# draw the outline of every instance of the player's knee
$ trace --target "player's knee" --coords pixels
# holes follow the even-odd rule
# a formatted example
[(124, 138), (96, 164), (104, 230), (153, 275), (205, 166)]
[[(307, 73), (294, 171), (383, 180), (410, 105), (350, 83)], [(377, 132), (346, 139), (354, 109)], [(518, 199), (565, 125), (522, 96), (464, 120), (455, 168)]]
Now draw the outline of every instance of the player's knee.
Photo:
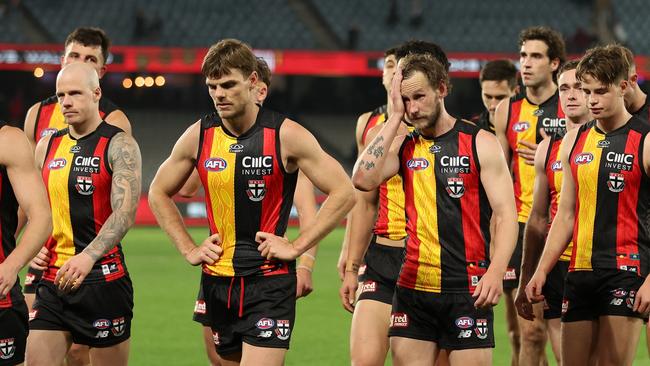
[(384, 365), (386, 359), (379, 354), (382, 352), (377, 352), (379, 350), (374, 350), (375, 352), (365, 351), (356, 353), (351, 355), (351, 366), (367, 366)]
[(539, 347), (543, 348), (546, 342), (547, 337), (545, 327), (537, 322), (532, 322), (521, 329), (521, 342), (527, 344), (528, 346)]
[(510, 329), (509, 328), (507, 333), (510, 341), (513, 347), (517, 350), (519, 349), (521, 343), (520, 340), (520, 336), (519, 329), (515, 327), (516, 328)]
[(73, 344), (70, 348), (68, 352), (66, 357), (66, 361), (68, 366), (83, 366), (90, 365), (89, 349), (88, 347), (75, 344)]

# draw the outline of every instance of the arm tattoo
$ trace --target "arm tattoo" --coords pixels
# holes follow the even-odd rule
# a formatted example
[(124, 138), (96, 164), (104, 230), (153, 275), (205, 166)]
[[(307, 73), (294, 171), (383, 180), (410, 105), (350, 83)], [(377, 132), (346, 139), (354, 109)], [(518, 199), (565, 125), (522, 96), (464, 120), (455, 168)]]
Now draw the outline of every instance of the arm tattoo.
[(111, 206), (113, 211), (104, 224), (96, 238), (83, 250), (96, 261), (117, 245), (135, 221), (135, 214), (141, 190), (141, 157), (138, 145), (133, 138), (124, 133), (119, 133), (110, 142), (108, 156), (113, 169), (111, 195)]
[(370, 170), (375, 167), (375, 164), (372, 162), (366, 162), (365, 167), (366, 170)]
[(380, 155), (383, 155), (383, 147), (379, 146), (378, 145), (382, 143), (384, 140), (383, 136), (379, 136), (379, 137), (375, 139), (369, 147), (367, 153), (371, 155), (375, 155), (377, 158), (376, 151), (381, 148), (381, 152)]

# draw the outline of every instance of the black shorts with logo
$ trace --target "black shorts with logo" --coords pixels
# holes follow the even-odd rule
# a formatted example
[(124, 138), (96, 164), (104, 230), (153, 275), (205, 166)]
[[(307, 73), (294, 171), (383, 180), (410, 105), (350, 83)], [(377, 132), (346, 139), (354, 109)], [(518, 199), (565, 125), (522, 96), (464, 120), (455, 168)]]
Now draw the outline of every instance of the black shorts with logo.
[(76, 291), (66, 294), (60, 291), (52, 282), (45, 280), (40, 282), (36, 292), (36, 298), (30, 318), (30, 330), (58, 330), (70, 332), (74, 343), (100, 348), (113, 346), (129, 339), (133, 314), (133, 291), (131, 281), (127, 275), (123, 277), (109, 282), (90, 284), (84, 284)]
[(0, 308), (0, 366), (18, 365), (24, 362), (27, 336), (29, 331), (28, 324), (28, 318), (27, 307), (25, 303), (21, 301), (9, 308)]
[(523, 239), (524, 235), (525, 223), (519, 222), (519, 228), (518, 237), (516, 245), (508, 265), (507, 270), (504, 276), (503, 287), (505, 289), (515, 289), (519, 286), (520, 272), (522, 260), (523, 250)]
[(564, 296), (564, 288), (566, 276), (567, 275), (570, 262), (558, 260), (556, 264), (552, 269), (548, 275), (544, 286), (542, 292), (544, 296), (544, 319), (556, 319), (561, 318), (562, 312), (562, 304)]
[(23, 292), (26, 294), (35, 294), (39, 282), (40, 282), (43, 275), (43, 271), (39, 270), (29, 267), (27, 273), (25, 277)]
[(632, 310), (637, 291), (643, 283), (645, 279), (632, 272), (620, 270), (608, 270), (596, 269), (592, 271), (579, 271), (569, 272), (566, 277), (562, 318), (562, 322), (570, 322), (590, 320), (595, 320), (602, 316), (621, 316), (646, 319), (643, 315)]
[(216, 350), (220, 355), (225, 355), (240, 352), (242, 348), (242, 342), (258, 347), (279, 348), (288, 349), (295, 319), (296, 291), (296, 273), (266, 276), (230, 277), (221, 277), (211, 276), (204, 273), (202, 279), (203, 293), (205, 297), (206, 310), (209, 317), (214, 339)]
[(365, 266), (365, 270), (359, 274), (359, 295), (357, 301), (364, 300), (374, 300), (391, 305), (396, 284), (404, 258), (405, 252), (404, 248), (388, 246), (376, 243), (376, 237), (374, 235), (364, 258)]
[(211, 323), (210, 318), (207, 313), (207, 308), (203, 291), (203, 277), (202, 275), (197, 298), (195, 304), (193, 315), (193, 320), (201, 324), (206, 327), (209, 327)]
[(475, 299), (469, 294), (441, 294), (414, 290), (396, 286), (391, 316), (390, 337), (402, 337), (434, 342), (442, 349), (453, 350), (484, 348), (491, 348), (495, 347), (493, 325), (493, 308), (484, 308), (476, 309), (474, 305)]

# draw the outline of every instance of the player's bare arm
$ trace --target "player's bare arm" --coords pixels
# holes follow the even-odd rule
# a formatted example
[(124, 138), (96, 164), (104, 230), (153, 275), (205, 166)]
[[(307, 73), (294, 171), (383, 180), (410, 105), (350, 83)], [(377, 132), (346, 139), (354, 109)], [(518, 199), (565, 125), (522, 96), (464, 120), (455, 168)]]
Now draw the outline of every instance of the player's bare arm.
[(47, 195), (40, 175), (34, 164), (34, 158), (31, 144), (20, 129), (6, 126), (0, 130), (0, 164), (6, 167), (8, 176), (17, 201), (19, 205), (29, 219), (24, 232), (14, 251), (0, 265), (0, 299), (4, 298), (14, 285), (19, 271), (32, 259), (43, 245), (52, 230), (52, 222)]
[(510, 166), (511, 153), (507, 137), (507, 132), (506, 132), (508, 121), (509, 108), (510, 104), (510, 99), (503, 99), (497, 106), (495, 110), (495, 115), (494, 119), (495, 127), (495, 133), (499, 143), (503, 151), (505, 158), (506, 162), (508, 162), (508, 166)]
[(519, 315), (525, 319), (531, 320), (534, 318), (532, 307), (525, 294), (525, 286), (531, 278), (543, 250), (549, 216), (549, 206), (550, 202), (549, 185), (544, 166), (548, 149), (550, 144), (550, 139), (546, 138), (540, 143), (535, 157), (535, 166), (536, 172), (533, 193), (533, 203), (530, 215), (525, 227), (523, 246), (523, 251), (520, 282), (515, 301), (515, 304)]
[(198, 192), (201, 186), (201, 181), (197, 170), (195, 168), (191, 174), (186, 181), (179, 191), (178, 194), (183, 197), (188, 198), (194, 197)]
[(131, 124), (124, 112), (118, 109), (110, 113), (105, 119), (106, 122), (117, 127), (121, 129), (128, 134), (132, 136), (132, 129)]
[[(646, 314), (650, 313), (650, 283), (647, 276), (642, 285), (637, 292), (634, 304), (633, 310), (642, 314)], [(646, 135), (644, 140), (643, 155), (643, 166), (646, 176), (650, 176), (650, 134)]]
[[(350, 228), (353, 220), (352, 217), (353, 213), (357, 208), (358, 202), (350, 212), (347, 217), (344, 239), (337, 264), (337, 269), (339, 274), (339, 278), (343, 281), (347, 263), (347, 256), (350, 239)], [(359, 116), (357, 120), (355, 132), (355, 140), (357, 147), (357, 155), (359, 156), (365, 148), (363, 141), (363, 134), (371, 116), (373, 112), (366, 112)]]
[(353, 206), (355, 201), (354, 190), (349, 178), (338, 162), (326, 153), (322, 149), (313, 135), (303, 127), (293, 121), (286, 119), (280, 129), (281, 153), (287, 171), (292, 172), (299, 168), (311, 182), (328, 197), (319, 210), (314, 224), (301, 234), (293, 243), (289, 243), (287, 239), (270, 233), (258, 232), (255, 239), (260, 243), (258, 249), (262, 255), (268, 259), (293, 260), (315, 245), (340, 222)]
[(93, 241), (80, 253), (69, 259), (58, 272), (55, 281), (62, 290), (74, 290), (79, 287), (96, 262), (104, 256), (120, 242), (134, 223), (136, 212), (141, 191), (141, 172), (142, 164), (140, 151), (137, 143), (128, 133), (119, 133), (112, 138), (108, 150), (108, 161), (112, 170), (111, 201), (112, 212)]
[(36, 126), (36, 121), (40, 104), (40, 102), (31, 106), (28, 111), (25, 118), (23, 130), (29, 141), (32, 147), (35, 148), (36, 142), (34, 139), (34, 134)]
[(493, 212), (493, 218), (495, 225), (495, 237), (491, 240), (494, 244), (494, 252), (491, 258), (491, 263), (487, 271), (478, 283), (473, 295), (477, 299), (474, 305), (478, 307), (496, 305), (503, 291), (503, 278), (516, 243), (518, 232), (517, 216), (513, 190), (509, 171), (503, 154), (493, 153), (499, 150), (499, 143), (495, 137), (487, 131), (481, 130), (476, 137), (476, 148), (481, 169), (480, 178)]
[(398, 68), (393, 78), (390, 94), (390, 101), (392, 106), (392, 110), (390, 115), (375, 138), (371, 140), (368, 146), (359, 157), (355, 165), (353, 177), (353, 182), (356, 188), (363, 191), (369, 191), (377, 188), (382, 182), (398, 173), (399, 169), (399, 148), (404, 140), (404, 136), (396, 137), (405, 112), (405, 108), (401, 93), (402, 71)]
[(172, 198), (182, 187), (194, 168), (198, 148), (200, 128), (200, 122), (196, 122), (185, 131), (174, 146), (170, 156), (163, 162), (150, 186), (148, 197), (149, 204), (160, 226), (170, 238), (183, 257), (192, 265), (198, 265), (202, 263), (212, 264), (218, 260), (222, 251), (218, 234), (214, 234), (205, 239), (200, 246), (196, 245), (186, 229), (181, 215)]
[[(307, 178), (303, 173), (299, 171), (294, 196), (294, 204), (298, 213), (300, 232), (304, 232), (308, 228), (315, 223), (317, 211), (317, 207), (313, 184)], [(299, 298), (309, 295), (313, 290), (312, 275), (318, 249), (318, 244), (312, 247), (300, 256), (299, 262), (296, 268), (297, 281), (296, 290), (296, 297)]]
[(561, 159), (563, 168), (562, 197), (558, 206), (558, 211), (552, 224), (548, 234), (542, 255), (536, 270), (526, 287), (526, 296), (530, 302), (538, 302), (543, 300), (542, 289), (546, 281), (546, 277), (570, 242), (573, 231), (575, 212), (574, 213), (576, 199), (575, 194), (575, 185), (570, 166), (569, 159), (569, 155), (577, 137), (578, 129), (568, 131), (563, 140), (561, 154)]

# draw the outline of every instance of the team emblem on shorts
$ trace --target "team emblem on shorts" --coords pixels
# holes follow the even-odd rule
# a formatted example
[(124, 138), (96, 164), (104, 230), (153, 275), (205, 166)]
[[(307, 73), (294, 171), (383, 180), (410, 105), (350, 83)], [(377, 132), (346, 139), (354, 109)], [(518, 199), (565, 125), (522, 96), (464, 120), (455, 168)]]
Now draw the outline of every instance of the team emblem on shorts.
[(28, 273), (25, 277), (24, 285), (27, 286), (32, 285), (34, 280), (36, 276), (34, 274), (30, 273)]
[(476, 328), (474, 329), (476, 334), (479, 339), (486, 339), (488, 336), (488, 334), (487, 319), (476, 319)]
[(569, 304), (569, 300), (563, 299), (561, 307), (561, 314), (565, 314), (568, 310)]
[(625, 185), (624, 178), (623, 174), (617, 173), (609, 173), (609, 178), (607, 182), (608, 189), (612, 192), (617, 193), (621, 193), (619, 192), (623, 191)]
[(451, 177), (447, 179), (447, 185), (446, 190), (449, 195), (453, 198), (459, 198), (463, 196), (465, 191), (464, 185), (463, 178), (459, 178)]
[(361, 289), (361, 293), (371, 292), (375, 292), (377, 288), (377, 285), (375, 281), (366, 281), (362, 283)]
[(79, 194), (84, 195), (92, 195), (94, 191), (95, 188), (93, 184), (92, 177), (86, 176), (77, 176), (76, 181), (77, 182), (75, 186)]
[(636, 292), (637, 291), (632, 290), (629, 292), (629, 296), (626, 300), (626, 304), (629, 309), (633, 309), (635, 300)]
[(248, 197), (251, 201), (256, 202), (262, 201), (264, 199), (266, 192), (265, 182), (262, 178), (262, 180), (248, 180), (248, 188), (246, 191)]
[(220, 340), (218, 332), (214, 332), (213, 330), (213, 340), (214, 344), (218, 346), (220, 344)]
[(14, 344), (15, 340), (14, 338), (7, 338), (5, 339), (0, 339), (0, 359), (5, 360), (9, 359), (13, 357), (15, 353), (15, 348)]
[(391, 320), (390, 327), (400, 327), (405, 328), (403, 327), (408, 327), (408, 315), (405, 313), (392, 313), (391, 316)]
[(503, 279), (506, 280), (517, 280), (516, 270), (513, 268), (507, 268), (506, 272)]
[(286, 340), (289, 338), (291, 330), (290, 328), (290, 324), (289, 320), (277, 320), (277, 326), (275, 332), (278, 339), (282, 340)]
[(125, 332), (126, 328), (125, 327), (125, 318), (123, 317), (118, 317), (120, 318), (113, 319), (112, 322), (112, 326), (111, 330), (114, 336), (118, 337), (122, 336)]

